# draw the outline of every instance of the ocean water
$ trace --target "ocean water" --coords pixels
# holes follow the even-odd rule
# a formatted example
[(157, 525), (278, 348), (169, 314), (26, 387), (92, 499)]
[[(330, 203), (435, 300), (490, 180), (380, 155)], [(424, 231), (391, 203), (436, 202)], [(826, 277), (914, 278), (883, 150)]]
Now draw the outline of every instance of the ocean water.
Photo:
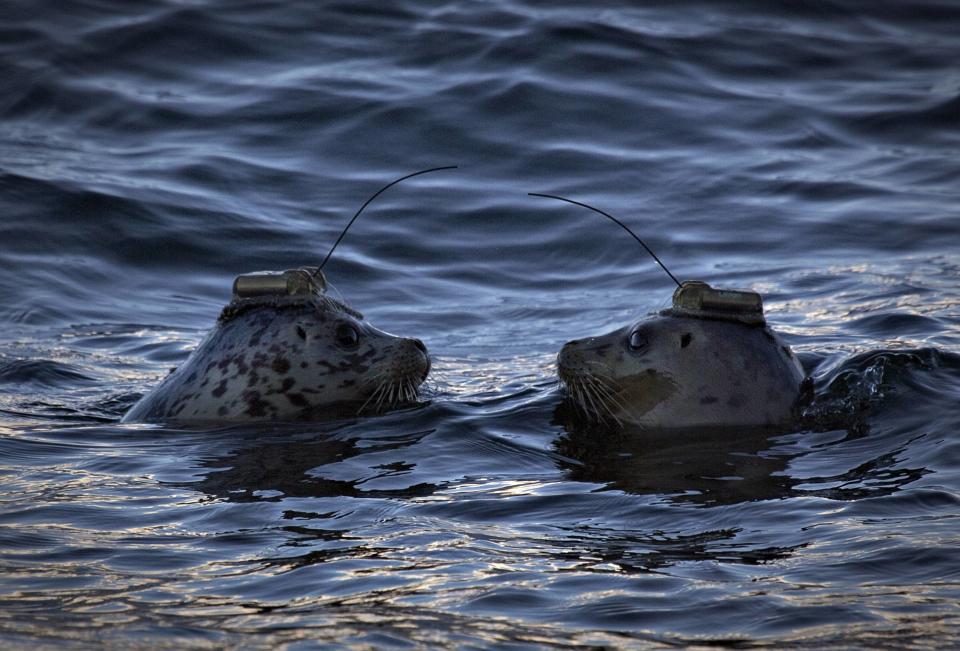
[[(507, 648), (666, 647), (946, 648), (960, 646), (960, 40), (960, 8), (954, 2), (521, 2), (357, 2), (6, 0), (0, 25), (0, 639), (3, 648)], [(124, 412), (186, 356), (212, 326), (238, 273), (318, 263), (360, 204), (393, 178), (436, 165), (460, 165), (387, 190), (359, 219), (325, 269), (335, 291), (379, 328), (425, 341), (435, 365), (422, 405), (374, 417), (323, 423), (236, 425), (206, 429), (118, 423)], [(611, 212), (639, 232), (678, 277), (762, 292), (768, 319), (793, 347), (816, 382), (815, 400), (797, 431), (685, 436), (581, 430), (567, 418), (553, 363), (564, 341), (609, 330), (668, 305), (673, 284), (623, 231), (587, 211), (526, 194), (559, 193)]]

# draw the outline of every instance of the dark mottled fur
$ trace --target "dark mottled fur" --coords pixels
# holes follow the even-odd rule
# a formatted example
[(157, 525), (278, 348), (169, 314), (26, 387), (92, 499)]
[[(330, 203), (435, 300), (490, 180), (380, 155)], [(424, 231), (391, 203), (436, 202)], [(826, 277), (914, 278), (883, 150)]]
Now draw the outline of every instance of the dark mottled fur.
[[(334, 413), (355, 413), (371, 397), (369, 409), (391, 405), (411, 397), (428, 374), (430, 363), (425, 347), (418, 340), (393, 336), (371, 327), (359, 313), (330, 298), (320, 297), (305, 301), (236, 301), (224, 309), (215, 327), (185, 362), (135, 405), (124, 417), (124, 422), (284, 419), (299, 419)], [(359, 335), (355, 344), (343, 341), (336, 333), (347, 325)]]

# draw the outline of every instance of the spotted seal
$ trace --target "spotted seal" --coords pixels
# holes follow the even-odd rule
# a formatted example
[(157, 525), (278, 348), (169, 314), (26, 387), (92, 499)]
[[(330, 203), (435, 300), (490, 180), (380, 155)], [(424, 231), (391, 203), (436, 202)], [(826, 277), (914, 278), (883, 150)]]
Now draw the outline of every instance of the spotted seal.
[[(326, 295), (326, 282), (318, 268), (302, 268), (275, 274), (269, 272), (240, 276), (235, 283), (233, 300), (221, 312), (216, 325), (186, 361), (128, 411), (123, 422), (281, 420), (307, 419), (380, 410), (413, 401), (431, 366), (426, 346), (418, 339), (394, 336), (377, 329), (364, 320), (362, 314)], [(261, 289), (278, 285), (285, 291), (278, 293)]]
[(805, 387), (804, 370), (790, 348), (765, 322), (760, 295), (750, 292), (717, 290), (702, 282), (687, 281), (675, 291), (672, 308), (603, 335), (567, 342), (558, 355), (558, 373), (571, 398), (592, 418), (654, 429), (759, 426), (784, 427), (794, 420), (797, 403)]
[(387, 183), (365, 201), (346, 225), (318, 267), (308, 267), (280, 272), (260, 272), (238, 276), (235, 281), (232, 301), (223, 310), (214, 328), (184, 363), (130, 409), (122, 421), (219, 421), (309, 419), (381, 410), (417, 400), (418, 390), (430, 371), (430, 357), (421, 340), (394, 336), (370, 326), (359, 312), (327, 296), (323, 268), (366, 207), (389, 188), (420, 175), (458, 168), (453, 165), (419, 170)]

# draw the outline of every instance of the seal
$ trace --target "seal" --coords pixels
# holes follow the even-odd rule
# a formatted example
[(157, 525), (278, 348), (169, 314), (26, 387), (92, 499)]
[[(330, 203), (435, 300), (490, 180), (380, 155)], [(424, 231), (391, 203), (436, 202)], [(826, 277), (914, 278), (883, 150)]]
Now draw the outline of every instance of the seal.
[(444, 166), (421, 170), (391, 181), (369, 197), (348, 222), (318, 267), (305, 267), (277, 273), (267, 271), (241, 275), (234, 281), (232, 302), (223, 309), (215, 327), (183, 364), (129, 410), (121, 422), (156, 421), (225, 421), (313, 419), (381, 410), (414, 402), (431, 366), (427, 349), (420, 340), (393, 336), (370, 326), (359, 312), (327, 296), (323, 269), (346, 234), (368, 205), (390, 188), (408, 179), (458, 166)]
[(235, 281), (233, 298), (220, 315), (215, 326), (188, 359), (130, 409), (122, 422), (292, 420), (315, 419), (378, 411), (414, 402), (432, 364), (425, 346), (419, 339), (394, 336), (373, 327), (355, 310), (325, 295), (326, 283), (318, 268), (302, 268), (278, 273), (262, 272), (241, 276)]
[(790, 348), (764, 321), (760, 296), (754, 292), (718, 290), (700, 281), (686, 281), (675, 291), (672, 308), (601, 336), (567, 342), (558, 355), (558, 374), (570, 397), (589, 418), (655, 429), (729, 427), (786, 427), (794, 421), (805, 383), (804, 370)]

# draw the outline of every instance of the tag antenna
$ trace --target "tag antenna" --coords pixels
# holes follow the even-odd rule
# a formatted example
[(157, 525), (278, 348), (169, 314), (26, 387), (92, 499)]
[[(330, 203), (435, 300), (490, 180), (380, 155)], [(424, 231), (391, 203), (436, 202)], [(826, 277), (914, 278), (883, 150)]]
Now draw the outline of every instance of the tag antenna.
[(584, 203), (559, 196), (554, 195), (530, 192), (528, 196), (543, 197), (558, 200), (586, 208), (599, 214), (607, 218), (617, 224), (629, 233), (636, 241), (640, 243), (643, 247), (653, 258), (657, 263), (676, 284), (679, 288), (681, 284), (677, 279), (666, 267), (656, 254), (628, 227), (622, 222), (611, 215), (590, 205)]
[(391, 187), (407, 179), (421, 175), (442, 170), (457, 169), (458, 166), (454, 165), (427, 169), (415, 172), (404, 176), (391, 182), (383, 187), (370, 197), (360, 208), (350, 220), (324, 259), (315, 272), (314, 276), (320, 273), (330, 258), (334, 251), (343, 239), (349, 229), (368, 205), (381, 194)]

